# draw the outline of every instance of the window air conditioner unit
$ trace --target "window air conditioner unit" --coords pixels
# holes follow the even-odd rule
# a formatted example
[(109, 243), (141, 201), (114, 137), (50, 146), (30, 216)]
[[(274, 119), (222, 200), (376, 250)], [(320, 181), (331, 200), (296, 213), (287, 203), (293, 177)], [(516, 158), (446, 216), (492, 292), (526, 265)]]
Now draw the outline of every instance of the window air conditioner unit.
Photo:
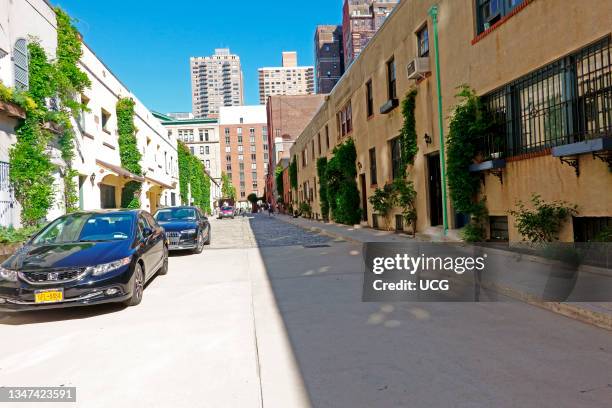
[(421, 58), (416, 58), (411, 61), (407, 66), (407, 74), (409, 79), (418, 79), (424, 77), (426, 73), (430, 72), (429, 62), (429, 58), (425, 57)]

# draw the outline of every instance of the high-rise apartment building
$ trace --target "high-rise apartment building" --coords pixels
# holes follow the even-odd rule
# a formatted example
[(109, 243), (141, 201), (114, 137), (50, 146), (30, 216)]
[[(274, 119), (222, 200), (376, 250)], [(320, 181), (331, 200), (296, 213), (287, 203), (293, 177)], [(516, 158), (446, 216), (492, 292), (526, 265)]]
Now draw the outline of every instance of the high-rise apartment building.
[(243, 78), (239, 55), (231, 54), (229, 48), (222, 49), (216, 49), (214, 56), (200, 57), (192, 57), (190, 61), (192, 90), (192, 112), (196, 118), (209, 117), (219, 117), (219, 107), (243, 105)]
[(343, 8), (343, 39), (344, 59), (345, 67), (348, 67), (357, 57), (382, 25), (387, 17), (393, 10), (400, 0), (345, 0)]
[(315, 60), (316, 92), (319, 94), (327, 94), (331, 91), (344, 72), (344, 62), (342, 34), (342, 26), (338, 25), (318, 25), (315, 34)]
[(282, 67), (265, 67), (259, 69), (259, 82), (260, 104), (265, 105), (268, 96), (275, 95), (299, 95), (314, 94), (314, 67), (310, 66), (306, 66), (302, 67), (298, 66), (297, 52), (283, 52), (282, 57)]
[(270, 150), (268, 142), (268, 134), (266, 108), (263, 104), (255, 106), (244, 106), (222, 107), (220, 111), (219, 124), (221, 155), (221, 169), (229, 176), (236, 191), (236, 200), (242, 208), (250, 208), (246, 198), (253, 192), (259, 197), (263, 196), (265, 188), (265, 178), (268, 171), (268, 167)]

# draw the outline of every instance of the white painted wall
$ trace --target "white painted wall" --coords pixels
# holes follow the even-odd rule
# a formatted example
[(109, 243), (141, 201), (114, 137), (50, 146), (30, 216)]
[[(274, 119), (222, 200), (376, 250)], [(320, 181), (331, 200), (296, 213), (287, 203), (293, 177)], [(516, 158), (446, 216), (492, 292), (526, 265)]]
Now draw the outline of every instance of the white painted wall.
[[(176, 187), (169, 189), (165, 189), (159, 201), (159, 205), (170, 205), (173, 192), (178, 203), (178, 168), (177, 141), (174, 135), (169, 135), (167, 131), (146, 107), (124, 86), (85, 44), (80, 66), (88, 75), (92, 83), (92, 87), (83, 93), (89, 99), (88, 106), (90, 111), (83, 114), (82, 125), (77, 137), (80, 154), (78, 154), (74, 164), (78, 172), (87, 178), (84, 184), (84, 209), (100, 209), (100, 184), (108, 173), (104, 167), (99, 165), (95, 160), (100, 160), (113, 165), (120, 166), (116, 110), (116, 104), (120, 98), (129, 97), (135, 101), (135, 125), (137, 129), (137, 143), (142, 156), (141, 165), (147, 180), (144, 184), (141, 198), (142, 208), (150, 211), (153, 207), (146, 196), (146, 192), (158, 182)], [(104, 130), (102, 126), (102, 111), (111, 115)], [(90, 183), (93, 175), (94, 182)]]
[[(80, 68), (89, 76), (92, 86), (84, 92), (90, 111), (85, 113), (73, 123), (76, 133), (77, 152), (73, 165), (84, 180), (82, 184), (82, 209), (100, 209), (100, 181), (111, 172), (96, 162), (100, 160), (120, 167), (116, 113), (116, 104), (120, 97), (131, 97), (135, 102), (135, 106), (138, 147), (143, 156), (141, 164), (146, 177), (141, 197), (142, 208), (148, 210), (154, 208), (146, 192), (155, 187), (159, 189), (161, 197), (154, 199), (161, 205), (170, 205), (172, 194), (178, 204), (178, 174), (176, 136), (169, 136), (167, 131), (146, 107), (121, 83), (88, 46), (84, 45)], [(11, 58), (15, 41), (20, 38), (36, 38), (45, 49), (50, 59), (55, 57), (57, 39), (55, 13), (45, 0), (0, 0), (0, 80), (7, 86), (14, 87), (14, 71)], [(0, 113), (0, 161), (8, 161), (10, 146), (15, 142), (14, 127), (18, 122)], [(63, 213), (63, 171), (54, 173), (54, 186), (57, 193), (55, 203), (46, 218), (52, 219)], [(18, 225), (19, 215), (18, 204), (7, 218), (2, 204), (10, 199), (10, 193), (0, 191), (0, 225)], [(111, 115), (106, 130), (102, 129), (102, 108)], [(61, 167), (65, 165), (59, 157), (59, 151), (52, 152), (53, 162)], [(173, 186), (170, 188), (163, 188), (159, 186)]]
[[(0, 0), (0, 80), (5, 86), (14, 87), (14, 68), (12, 60), (15, 42), (19, 39), (23, 38), (27, 40), (35, 39), (40, 42), (50, 59), (55, 58), (57, 38), (55, 14), (52, 8), (43, 0)], [(14, 199), (7, 187), (8, 183), (5, 174), (0, 176), (0, 226), (15, 225), (17, 228), (20, 224), (20, 206)], [(14, 128), (17, 124), (16, 120), (0, 112), (0, 161), (9, 162), (9, 150), (16, 140)]]
[(243, 123), (247, 124), (262, 123), (267, 123), (267, 114), (265, 105), (256, 105), (248, 106), (243, 106), (220, 107), (219, 125), (239, 125), (241, 117), (243, 119)]

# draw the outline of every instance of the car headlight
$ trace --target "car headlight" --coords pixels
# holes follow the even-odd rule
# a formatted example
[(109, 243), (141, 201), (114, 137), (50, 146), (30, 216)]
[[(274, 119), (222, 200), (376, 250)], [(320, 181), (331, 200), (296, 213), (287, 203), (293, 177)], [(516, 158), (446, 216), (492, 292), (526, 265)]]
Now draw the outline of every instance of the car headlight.
[(5, 280), (13, 282), (17, 282), (17, 271), (10, 270), (2, 267), (0, 267), (0, 280)]
[(188, 229), (190, 230), (185, 230), (181, 231), (181, 234), (189, 235), (193, 235), (196, 234), (197, 229)]
[(131, 257), (127, 257), (113, 262), (98, 265), (90, 266), (86, 268), (86, 272), (90, 273), (94, 276), (100, 276), (118, 269), (123, 266), (129, 265), (131, 261)]

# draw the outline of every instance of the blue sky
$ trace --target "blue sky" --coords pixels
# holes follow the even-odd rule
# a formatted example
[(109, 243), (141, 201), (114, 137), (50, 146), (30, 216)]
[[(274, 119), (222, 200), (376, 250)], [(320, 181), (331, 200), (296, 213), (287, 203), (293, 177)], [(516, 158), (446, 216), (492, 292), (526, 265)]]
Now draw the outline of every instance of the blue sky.
[(106, 0), (102, 1), (60, 0), (52, 3), (62, 7), (72, 16), (79, 20), (77, 26), (84, 36), (85, 41), (135, 95), (151, 109), (164, 112), (177, 111), (191, 111), (189, 57), (212, 55), (215, 48), (227, 47), (240, 56), (245, 79), (245, 104), (258, 104), (258, 67), (280, 65), (282, 50), (297, 51), (300, 65), (313, 65), (314, 31), (317, 24), (341, 24), (342, 0), (310, 0), (306, 1), (272, 0), (265, 1), (239, 0), (234, 1), (178, 0), (172, 2), (157, 0)]

